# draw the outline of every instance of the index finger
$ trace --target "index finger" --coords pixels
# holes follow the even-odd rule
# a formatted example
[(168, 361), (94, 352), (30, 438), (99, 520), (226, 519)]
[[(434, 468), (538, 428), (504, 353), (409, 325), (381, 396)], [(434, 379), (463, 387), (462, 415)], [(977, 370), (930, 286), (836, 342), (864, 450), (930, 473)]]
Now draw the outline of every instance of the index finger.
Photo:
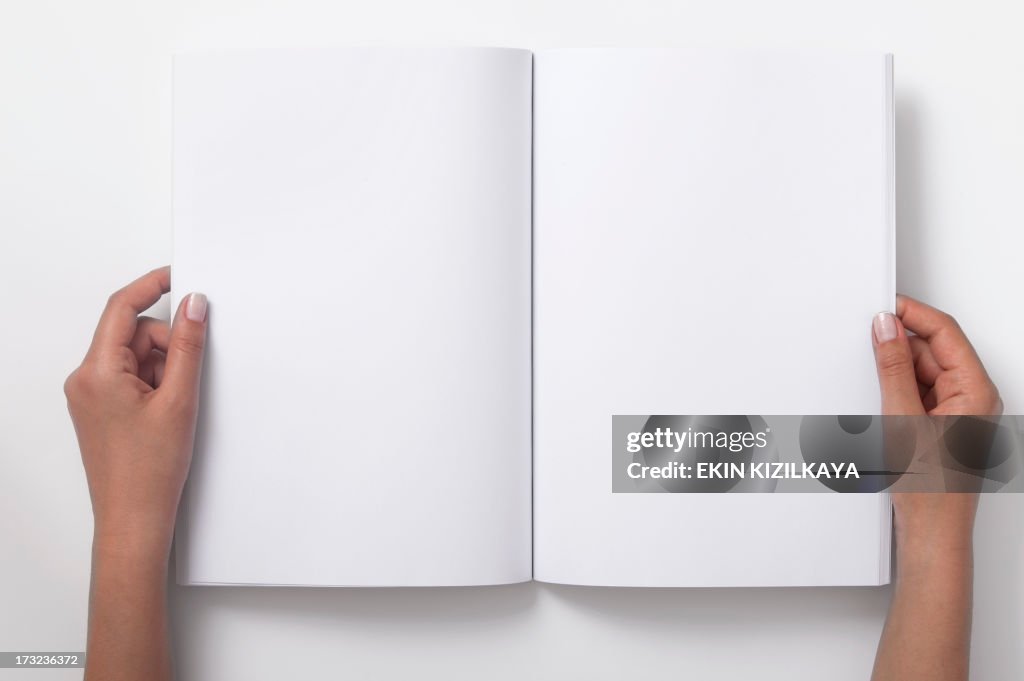
[(98, 323), (90, 349), (90, 353), (128, 346), (135, 334), (139, 315), (155, 303), (170, 290), (170, 266), (165, 266), (149, 272), (111, 295)]
[(937, 363), (945, 370), (967, 365), (980, 365), (980, 361), (972, 345), (955, 319), (948, 314), (910, 297), (899, 295), (897, 299), (897, 314), (906, 328), (926, 341)]

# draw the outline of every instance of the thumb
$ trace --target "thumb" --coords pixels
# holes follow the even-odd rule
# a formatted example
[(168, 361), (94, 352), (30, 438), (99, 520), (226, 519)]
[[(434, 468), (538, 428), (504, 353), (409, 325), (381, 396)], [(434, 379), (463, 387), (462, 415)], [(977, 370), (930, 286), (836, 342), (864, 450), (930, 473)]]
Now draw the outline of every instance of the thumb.
[(176, 313), (168, 343), (164, 375), (159, 389), (187, 404), (196, 404), (199, 392), (199, 384), (206, 339), (207, 297), (201, 293), (189, 293), (182, 301)]
[(873, 320), (873, 342), (882, 400), (882, 414), (887, 415), (913, 415), (924, 414), (925, 410), (920, 397), (912, 353), (905, 329), (899, 319), (889, 312), (880, 312)]

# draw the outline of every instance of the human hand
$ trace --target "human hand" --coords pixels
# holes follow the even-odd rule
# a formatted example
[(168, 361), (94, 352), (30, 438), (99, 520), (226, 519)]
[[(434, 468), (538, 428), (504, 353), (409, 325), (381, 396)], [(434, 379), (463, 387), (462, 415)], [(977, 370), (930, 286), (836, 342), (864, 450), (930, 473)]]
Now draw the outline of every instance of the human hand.
[[(882, 396), (882, 410), (885, 415), (974, 416), (1001, 415), (1002, 405), (998, 390), (988, 375), (977, 354), (957, 322), (949, 315), (909, 297), (898, 296), (896, 315), (881, 312), (873, 321), (873, 337), (877, 367)], [(930, 558), (969, 550), (977, 499), (974, 494), (936, 494), (905, 493), (893, 495), (898, 550), (904, 557), (904, 566), (910, 558)]]
[[(873, 341), (882, 396), (882, 413), (889, 415), (968, 415), (981, 416), (1001, 414), (1003, 406), (997, 389), (989, 377), (976, 352), (957, 322), (949, 315), (909, 297), (898, 295), (896, 315), (883, 311), (873, 321)], [(907, 336), (908, 330), (916, 335)]]
[(173, 677), (166, 610), (166, 570), (177, 507), (192, 455), (206, 327), (206, 297), (196, 293), (184, 297), (172, 325), (139, 315), (170, 289), (170, 269), (165, 267), (152, 271), (110, 296), (83, 363), (67, 378), (64, 388), (79, 443), (89, 487), (95, 522), (85, 679), (167, 680)]
[(173, 530), (175, 514), (192, 455), (206, 327), (206, 298), (201, 294), (191, 294), (182, 301), (171, 328), (167, 323), (139, 315), (170, 289), (170, 267), (152, 271), (111, 295), (82, 364), (67, 378), (64, 388), (81, 451), (92, 501), (97, 541), (110, 536), (119, 541), (154, 542), (166, 558)]
[[(967, 680), (969, 670), (973, 557), (972, 541), (978, 494), (905, 492), (892, 494), (897, 552), (896, 587), (877, 654), (872, 678), (876, 681)], [(997, 390), (963, 331), (952, 317), (911, 298), (899, 296), (896, 315), (881, 313), (873, 320), (873, 340), (884, 415), (919, 416), (922, 427), (942, 426), (942, 416), (996, 416), (1002, 413), (1002, 403)], [(924, 442), (934, 441), (934, 433), (926, 434)]]

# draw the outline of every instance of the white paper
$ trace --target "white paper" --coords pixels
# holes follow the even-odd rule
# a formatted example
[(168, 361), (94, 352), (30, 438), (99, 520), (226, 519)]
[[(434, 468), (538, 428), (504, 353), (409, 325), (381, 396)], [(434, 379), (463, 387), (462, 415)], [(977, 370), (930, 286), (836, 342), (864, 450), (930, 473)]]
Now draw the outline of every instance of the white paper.
[(535, 54), (534, 267), (534, 539), (535, 579), (554, 582), (641, 586), (765, 586), (878, 584), (889, 581), (889, 507), (886, 495), (611, 494), (611, 415), (615, 414), (878, 414), (878, 390), (869, 338), (871, 317), (894, 304), (892, 249), (892, 128), (890, 60), (882, 54), (787, 53), (649, 50), (557, 50)]
[(309, 585), (444, 585), (516, 582), (530, 579), (530, 261), (531, 55), (526, 51), (491, 49), (417, 50), (356, 49), (350, 50), (250, 51), (178, 56), (174, 65), (174, 296), (200, 290), (209, 296), (210, 326), (198, 440), (177, 538), (178, 582)]

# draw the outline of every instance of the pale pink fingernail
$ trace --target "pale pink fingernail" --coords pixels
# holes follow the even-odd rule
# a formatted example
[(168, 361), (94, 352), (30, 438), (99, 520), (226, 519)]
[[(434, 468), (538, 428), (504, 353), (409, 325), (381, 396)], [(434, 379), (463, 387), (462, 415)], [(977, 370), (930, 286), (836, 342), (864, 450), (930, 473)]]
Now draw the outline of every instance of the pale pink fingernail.
[(890, 341), (896, 338), (899, 332), (895, 316), (888, 312), (880, 312), (873, 318), (873, 328), (876, 339), (878, 343), (882, 343)]
[(201, 322), (205, 321), (207, 310), (207, 297), (201, 293), (190, 293), (185, 308), (185, 315), (190, 321)]

